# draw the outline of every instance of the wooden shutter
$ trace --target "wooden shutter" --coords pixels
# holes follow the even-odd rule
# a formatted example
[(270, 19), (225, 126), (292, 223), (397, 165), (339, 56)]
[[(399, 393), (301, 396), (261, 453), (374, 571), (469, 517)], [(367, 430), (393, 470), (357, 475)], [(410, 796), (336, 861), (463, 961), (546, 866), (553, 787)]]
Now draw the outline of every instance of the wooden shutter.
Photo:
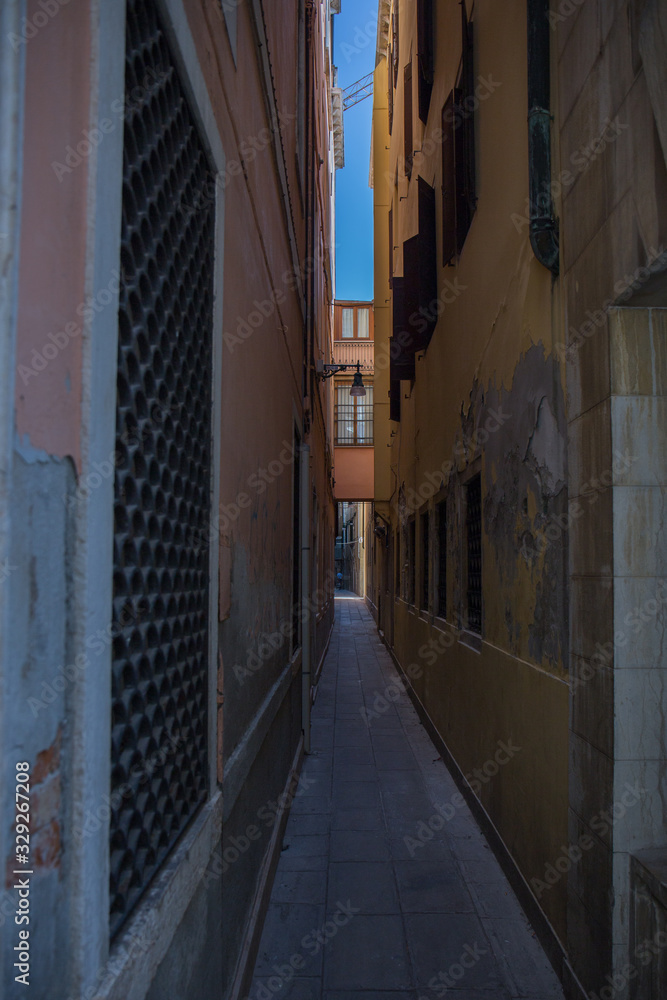
[(433, 22), (433, 0), (417, 0), (418, 67), (418, 98), (419, 118), (425, 125), (427, 121), (433, 84), (433, 41), (434, 37)]
[(448, 96), (442, 110), (442, 217), (443, 249), (443, 265), (449, 265), (453, 260), (457, 251), (456, 226), (456, 176), (455, 131), (454, 122), (455, 118), (454, 91)]
[(393, 63), (393, 84), (395, 88), (398, 82), (399, 60), (399, 0), (395, 0), (394, 5), (394, 10), (392, 16), (392, 41)]
[(393, 107), (394, 103), (393, 98), (393, 80), (392, 53), (390, 52), (387, 57), (388, 77), (388, 123), (389, 133), (391, 136), (393, 124)]
[(413, 140), (412, 99), (412, 63), (410, 62), (405, 65), (404, 74), (404, 164), (406, 178), (410, 178), (412, 171)]

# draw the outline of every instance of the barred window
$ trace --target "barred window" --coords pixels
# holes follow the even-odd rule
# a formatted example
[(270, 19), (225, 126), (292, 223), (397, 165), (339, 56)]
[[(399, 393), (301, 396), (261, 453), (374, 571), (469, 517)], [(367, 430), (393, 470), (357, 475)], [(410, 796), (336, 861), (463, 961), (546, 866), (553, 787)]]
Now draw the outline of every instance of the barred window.
[(438, 558), (438, 580), (437, 603), (437, 613), (439, 617), (446, 618), (447, 610), (447, 518), (446, 501), (442, 501), (437, 507)]
[(412, 605), (415, 605), (416, 561), (416, 522), (414, 517), (408, 522), (407, 553), (407, 602)]
[(428, 512), (424, 512), (421, 517), (421, 548), (422, 554), (421, 577), (422, 584), (421, 595), (421, 606), (422, 610), (428, 611), (429, 607), (429, 593), (430, 577), (429, 573), (430, 535), (430, 517)]
[(348, 445), (369, 446), (373, 444), (373, 385), (364, 380), (367, 395), (356, 397), (350, 395), (351, 381), (336, 385), (335, 410), (336, 445)]
[(194, 197), (207, 189), (210, 165), (153, 0), (127, 0), (125, 87), (129, 94), (138, 80), (148, 81), (142, 100), (129, 103), (124, 125), (121, 259), (123, 278), (119, 296), (117, 384), (113, 602), (112, 707), (110, 761), (111, 810), (109, 855), (110, 933), (115, 936), (150, 884), (151, 880), (208, 795), (209, 534), (210, 528), (212, 351), (215, 208), (214, 200)]
[(467, 596), (467, 624), (470, 631), (481, 634), (482, 616), (482, 548), (481, 493), (481, 477), (478, 473), (468, 484), (466, 494), (467, 571), (468, 575)]

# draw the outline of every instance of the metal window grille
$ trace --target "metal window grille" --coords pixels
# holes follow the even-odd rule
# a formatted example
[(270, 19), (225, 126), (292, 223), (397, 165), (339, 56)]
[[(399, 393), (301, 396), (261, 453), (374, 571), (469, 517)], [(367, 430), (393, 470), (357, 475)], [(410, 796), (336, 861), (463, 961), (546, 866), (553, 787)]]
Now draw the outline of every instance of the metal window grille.
[(366, 396), (356, 397), (350, 395), (351, 384), (336, 385), (335, 410), (336, 445), (348, 445), (369, 446), (373, 444), (373, 386), (365, 382)]
[(215, 209), (212, 200), (201, 199), (209, 174), (206, 155), (185, 98), (153, 0), (128, 0), (125, 67), (126, 108), (125, 113), (121, 251), (123, 279), (120, 295), (117, 386), (113, 614), (110, 860), (110, 933), (116, 934), (207, 795), (208, 555), (208, 527), (210, 523), (212, 331)]
[(438, 532), (438, 580), (437, 613), (439, 617), (446, 618), (447, 606), (446, 592), (447, 586), (447, 526), (446, 501), (442, 501), (437, 508)]
[(481, 549), (482, 537), (481, 502), (481, 477), (478, 473), (468, 484), (466, 498), (467, 553), (468, 559), (468, 585), (467, 590), (468, 630), (481, 634), (482, 616), (482, 553)]
[(414, 517), (408, 524), (408, 564), (407, 569), (408, 573), (407, 584), (407, 600), (409, 604), (414, 605), (415, 601), (416, 565), (416, 523)]
[(429, 512), (424, 512), (421, 517), (421, 533), (422, 555), (422, 583), (421, 606), (422, 610), (428, 610), (429, 606), (429, 585), (430, 581), (429, 574), (430, 523)]

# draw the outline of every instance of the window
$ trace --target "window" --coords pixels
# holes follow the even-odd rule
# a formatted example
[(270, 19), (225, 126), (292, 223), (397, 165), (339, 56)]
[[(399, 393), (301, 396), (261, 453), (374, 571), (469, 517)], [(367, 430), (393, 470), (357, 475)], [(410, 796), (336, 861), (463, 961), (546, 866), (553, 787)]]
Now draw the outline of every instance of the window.
[(400, 549), (400, 533), (397, 529), (394, 536), (395, 552), (395, 571), (394, 590), (395, 596), (399, 596), (401, 589), (401, 572)]
[(481, 492), (481, 477), (478, 473), (469, 483), (466, 490), (466, 525), (467, 547), (467, 626), (470, 631), (481, 634), (482, 618), (482, 547)]
[(472, 26), (467, 20), (463, 6), (463, 44), (462, 67), (457, 86), (449, 95), (442, 110), (442, 192), (443, 214), (443, 265), (450, 264), (462, 251), (476, 207), (475, 146), (475, 118), (473, 108), (475, 107)]
[(404, 69), (404, 168), (405, 176), (410, 179), (412, 171), (413, 147), (412, 112), (412, 63), (408, 62)]
[(300, 644), (300, 625), (299, 604), (301, 596), (301, 471), (300, 436), (295, 427), (294, 433), (295, 459), (293, 466), (293, 523), (292, 558), (292, 650), (298, 648)]
[(414, 516), (408, 523), (407, 568), (407, 600), (409, 604), (414, 605), (415, 601), (415, 593), (416, 571), (415, 563), (416, 549), (416, 522)]
[(354, 339), (354, 314), (355, 310), (352, 308), (342, 308), (342, 337), (345, 339)]
[[(114, 625), (111, 671), (110, 795), (113, 805), (109, 819), (109, 927), (112, 938), (119, 931), (208, 794), (209, 564), (211, 509), (214, 260), (216, 220), (215, 203), (203, 200), (194, 216), (188, 212), (189, 191), (205, 190), (209, 168), (206, 149), (162, 26), (159, 6), (150, 0), (128, 0), (126, 24), (125, 79), (128, 94), (137, 79), (153, 79), (153, 97), (125, 119), (121, 251), (123, 276), (119, 294), (118, 325), (113, 603), (108, 612)], [(155, 232), (169, 233), (169, 240), (134, 239), (137, 210), (150, 220)], [(160, 271), (171, 276), (167, 287), (151, 280)], [(155, 752), (169, 743), (176, 752), (165, 755)], [(137, 628), (137, 613), (141, 608), (146, 618)], [(162, 192), (174, 181), (169, 199)], [(157, 376), (171, 368), (171, 379)]]
[(428, 611), (429, 607), (429, 585), (430, 581), (429, 574), (430, 527), (430, 517), (428, 512), (424, 512), (421, 517), (421, 546), (422, 554), (421, 577), (421, 606), (422, 610)]
[(393, 54), (389, 50), (387, 58), (388, 80), (388, 127), (389, 133), (391, 136), (393, 124), (394, 84), (393, 61)]
[(366, 396), (350, 396), (351, 381), (336, 384), (335, 411), (336, 445), (350, 445), (369, 446), (373, 444), (373, 385), (365, 379)]
[(445, 500), (437, 505), (438, 570), (437, 587), (437, 615), (442, 618), (446, 618), (447, 606), (447, 505)]
[(393, 71), (393, 86), (397, 87), (399, 66), (399, 0), (395, 0), (394, 5), (394, 9), (392, 17), (392, 49)]
[(357, 339), (369, 339), (370, 333), (370, 310), (367, 308), (359, 308), (357, 311)]
[(419, 118), (425, 125), (427, 121), (433, 84), (433, 39), (434, 35), (433, 24), (433, 0), (417, 0), (418, 67), (418, 96)]

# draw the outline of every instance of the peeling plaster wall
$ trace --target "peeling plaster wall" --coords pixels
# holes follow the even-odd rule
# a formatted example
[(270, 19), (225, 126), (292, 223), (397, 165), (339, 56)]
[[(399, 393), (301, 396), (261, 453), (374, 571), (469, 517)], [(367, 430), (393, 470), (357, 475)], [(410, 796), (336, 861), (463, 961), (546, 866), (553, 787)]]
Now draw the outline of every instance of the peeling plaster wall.
[[(69, 721), (74, 690), (64, 668), (73, 662), (69, 627), (72, 591), (72, 520), (67, 502), (76, 487), (72, 462), (32, 455), (29, 461), (15, 454), (9, 516), (13, 526), (7, 576), (0, 585), (6, 588), (12, 629), (6, 644), (9, 668), (4, 679), (2, 741), (3, 786), (9, 790), (15, 787), (15, 762), (28, 761), (31, 769), (31, 815), (30, 940), (31, 955), (49, 957), (48, 961), (33, 960), (29, 987), (39, 995), (67, 995), (70, 928), (70, 884), (72, 856), (77, 847), (72, 834), (71, 735)], [(1, 908), (3, 976), (6, 1000), (24, 995), (25, 987), (14, 982), (18, 927), (13, 923), (16, 904), (14, 852), (4, 859)], [(14, 811), (4, 810), (4, 842), (11, 847), (15, 840)]]
[[(435, 137), (445, 99), (455, 84), (460, 62), (460, 6), (435, 5), (435, 73), (427, 124), (418, 121), (416, 94), (412, 114), (415, 157), (411, 182), (403, 172), (403, 66), (417, 50), (416, 19), (411, 5), (401, 5), (400, 62), (391, 136), (387, 135), (386, 64), (377, 66), (374, 104), (375, 302), (386, 302), (390, 266), (386, 215), (393, 206), (393, 274), (403, 275), (402, 244), (417, 231), (417, 175), (435, 187), (437, 212), (439, 318), (427, 352), (417, 355), (415, 381), (401, 383), (401, 423), (391, 423), (385, 410), (376, 409), (377, 440), (387, 442), (386, 455), (376, 447), (376, 501), (376, 509), (390, 517), (391, 550), (376, 552), (377, 562), (394, 585), (380, 613), (380, 627), (403, 667), (416, 663), (415, 691), (465, 775), (493, 760), (500, 740), (522, 748), (476, 791), (526, 880), (543, 878), (546, 865), (558, 857), (567, 838), (568, 764), (568, 481), (565, 363), (557, 348), (561, 333), (561, 284), (533, 258), (526, 219), (528, 189), (526, 30), (525, 2), (465, 4), (474, 29), (476, 78), (481, 94), (475, 120), (477, 206), (461, 255), (451, 267), (441, 266), (441, 146)], [(481, 474), (483, 525), (482, 541), (483, 621), (481, 638), (467, 635), (466, 484), (477, 471)], [(424, 570), (419, 516), (427, 509), (431, 515), (429, 610), (408, 605), (395, 578), (397, 563), (405, 580), (406, 519), (416, 515), (416, 593)], [(447, 619), (436, 616), (437, 581), (436, 503), (447, 504)], [(563, 943), (566, 939), (566, 882), (562, 879), (538, 900)], [(392, 319), (376, 310), (376, 357), (388, 339)], [(397, 531), (403, 548), (397, 560), (394, 543)]]

